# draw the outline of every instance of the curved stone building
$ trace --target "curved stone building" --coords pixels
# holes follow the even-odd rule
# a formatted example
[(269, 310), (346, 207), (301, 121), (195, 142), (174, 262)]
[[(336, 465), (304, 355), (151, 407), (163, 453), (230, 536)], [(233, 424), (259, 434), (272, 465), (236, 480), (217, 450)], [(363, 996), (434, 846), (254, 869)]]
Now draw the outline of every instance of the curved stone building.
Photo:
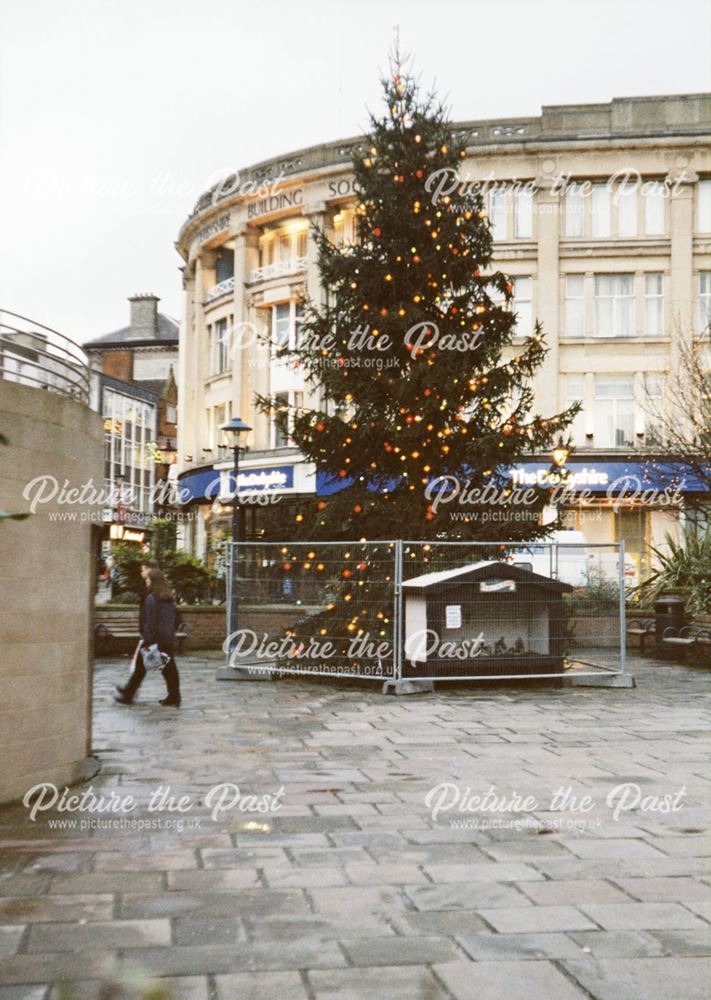
[[(557, 411), (577, 399), (584, 403), (574, 428), (576, 451), (571, 464), (580, 484), (601, 496), (592, 518), (573, 507), (567, 514), (568, 525), (582, 530), (590, 543), (624, 539), (640, 573), (647, 569), (649, 548), (674, 524), (668, 513), (634, 504), (614, 513), (604, 495), (608, 485), (624, 470), (638, 470), (641, 451), (655, 444), (643, 402), (677, 361), (679, 337), (706, 327), (711, 300), (711, 94), (616, 99), (607, 104), (544, 107), (540, 117), (456, 124), (468, 147), (461, 177), (485, 182), (497, 265), (513, 276), (519, 330), (525, 334), (539, 318), (551, 349), (535, 383), (540, 411)], [(253, 427), (239, 491), (245, 499), (267, 486), (286, 495), (319, 491), (319, 479), (264, 415), (254, 412), (254, 392), (274, 394), (293, 405), (311, 405), (302, 378), (273, 360), (273, 349), (298, 337), (302, 296), (321, 294), (310, 225), (318, 224), (338, 243), (354, 239), (354, 193), (350, 164), (358, 139), (320, 145), (265, 162), (232, 176), (203, 195), (179, 232), (177, 247), (184, 260), (185, 305), (180, 337), (179, 412), (179, 460), (185, 492), (199, 509), (183, 544), (209, 557), (219, 539), (229, 536), (228, 517), (205, 495), (231, 464), (218, 427), (237, 413)], [(515, 470), (521, 481), (540, 475), (548, 460)], [(259, 507), (247, 504), (246, 532), (259, 531)], [(266, 334), (271, 344), (260, 343), (257, 334)]]

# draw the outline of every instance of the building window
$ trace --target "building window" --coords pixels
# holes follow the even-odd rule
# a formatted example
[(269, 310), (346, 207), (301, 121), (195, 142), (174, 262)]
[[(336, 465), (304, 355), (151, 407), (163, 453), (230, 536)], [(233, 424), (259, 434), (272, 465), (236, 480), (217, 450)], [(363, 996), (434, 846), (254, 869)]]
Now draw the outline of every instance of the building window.
[(632, 274), (594, 275), (594, 335), (602, 337), (628, 337), (634, 335), (634, 279)]
[(582, 186), (577, 184), (571, 184), (566, 191), (565, 200), (565, 232), (567, 237), (580, 237), (584, 236), (585, 224), (585, 201)]
[(354, 209), (350, 208), (343, 208), (334, 215), (333, 221), (335, 241), (336, 246), (341, 247), (347, 247), (355, 245), (356, 241), (356, 218)]
[(647, 182), (644, 186), (643, 191), (645, 222), (645, 235), (662, 235), (665, 231), (665, 188), (661, 182)]
[(153, 405), (106, 388), (103, 392), (103, 404), (105, 455), (105, 477), (107, 488), (116, 502), (120, 502), (126, 509), (149, 514), (153, 509), (152, 489), (155, 479), (155, 465), (153, 457), (156, 437), (156, 409)]
[[(565, 383), (565, 409), (577, 402), (585, 403), (585, 376), (580, 374), (566, 376)], [(585, 443), (585, 414), (581, 408), (570, 426), (570, 431), (574, 444), (581, 445)]]
[(565, 321), (564, 325), (565, 335), (571, 337), (583, 337), (586, 331), (585, 326), (585, 280), (584, 275), (569, 275), (565, 275)]
[(711, 180), (706, 179), (699, 182), (697, 186), (697, 231), (703, 233), (711, 232)]
[(177, 424), (177, 408), (175, 404), (171, 403), (166, 403), (166, 422), (172, 424)]
[(292, 300), (272, 307), (272, 343), (273, 353), (277, 356), (287, 351), (295, 350), (301, 339), (301, 331), (303, 320), (303, 301)]
[(644, 401), (645, 445), (662, 446), (664, 437), (663, 428), (664, 419), (663, 414), (663, 401), (664, 387), (663, 380), (658, 374), (646, 374), (644, 380), (645, 397)]
[(528, 185), (521, 188), (517, 188), (514, 192), (514, 233), (516, 238), (532, 239), (533, 231), (533, 193)]
[(494, 186), (489, 193), (489, 213), (491, 228), (491, 232), (493, 240), (505, 240), (507, 236), (507, 192), (505, 186)]
[(711, 324), (711, 271), (704, 271), (699, 273), (699, 331), (704, 332)]
[(592, 237), (608, 237), (611, 233), (611, 207), (610, 190), (607, 184), (592, 184)]
[(216, 280), (217, 284), (234, 277), (234, 248), (223, 247), (218, 250), (216, 264)]
[(617, 231), (619, 236), (625, 237), (636, 236), (638, 231), (637, 220), (637, 185), (624, 183), (619, 186), (615, 194), (615, 198), (617, 205)]
[(515, 336), (530, 337), (533, 333), (533, 311), (532, 290), (533, 286), (532, 277), (517, 277), (513, 279), (513, 296), (512, 309), (516, 314)]
[(647, 273), (645, 277), (645, 335), (659, 337), (663, 335), (663, 273)]
[(594, 411), (595, 443), (596, 447), (623, 447), (632, 445), (634, 434), (634, 381), (632, 376), (601, 375), (595, 377), (595, 402)]
[[(275, 413), (272, 425), (272, 435), (273, 447), (278, 448), (288, 447), (293, 445), (291, 434), (293, 430), (293, 419), (297, 412), (303, 408), (303, 391), (284, 391), (275, 394)], [(287, 428), (278, 427), (276, 421), (276, 412), (288, 412), (289, 416)]]
[(232, 316), (217, 321), (208, 325), (209, 372), (211, 376), (222, 374), (228, 371), (229, 363), (230, 333), (232, 326)]
[(259, 242), (260, 252), (260, 266), (251, 271), (250, 281), (260, 281), (305, 270), (306, 262), (308, 235), (308, 223), (304, 220), (294, 220), (290, 224), (265, 231)]

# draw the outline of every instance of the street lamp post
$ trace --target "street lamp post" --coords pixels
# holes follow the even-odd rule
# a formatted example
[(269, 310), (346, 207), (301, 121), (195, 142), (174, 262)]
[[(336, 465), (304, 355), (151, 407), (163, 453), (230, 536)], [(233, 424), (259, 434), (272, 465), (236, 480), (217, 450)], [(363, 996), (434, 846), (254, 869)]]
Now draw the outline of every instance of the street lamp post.
[(221, 426), (221, 430), (227, 434), (233, 434), (233, 468), (234, 494), (232, 502), (232, 549), (230, 587), (230, 603), (228, 611), (228, 634), (229, 638), (228, 655), (228, 666), (234, 643), (233, 636), (237, 629), (239, 601), (237, 578), (238, 549), (239, 539), (239, 489), (238, 484), (240, 444), (240, 435), (253, 430), (240, 417), (234, 417), (226, 424)]

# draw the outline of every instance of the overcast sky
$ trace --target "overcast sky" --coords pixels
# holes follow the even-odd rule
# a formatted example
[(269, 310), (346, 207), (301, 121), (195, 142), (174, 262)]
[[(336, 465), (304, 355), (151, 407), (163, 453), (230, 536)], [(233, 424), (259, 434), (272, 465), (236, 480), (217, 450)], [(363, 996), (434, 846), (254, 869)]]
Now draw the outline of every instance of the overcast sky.
[(542, 104), (608, 101), (611, 97), (710, 91), (711, 4), (706, 0), (510, 0), (502, 4), (464, 0), (0, 0), (0, 306), (31, 316), (83, 341), (127, 324), (129, 294), (147, 290), (161, 296), (160, 310), (178, 318), (181, 306), (180, 261), (173, 245), (179, 228), (200, 192), (225, 173), (294, 149), (359, 133), (366, 121), (365, 107), (379, 107), (379, 78), (398, 23), (403, 48), (413, 53), (424, 82), (435, 81), (456, 119), (538, 115)]

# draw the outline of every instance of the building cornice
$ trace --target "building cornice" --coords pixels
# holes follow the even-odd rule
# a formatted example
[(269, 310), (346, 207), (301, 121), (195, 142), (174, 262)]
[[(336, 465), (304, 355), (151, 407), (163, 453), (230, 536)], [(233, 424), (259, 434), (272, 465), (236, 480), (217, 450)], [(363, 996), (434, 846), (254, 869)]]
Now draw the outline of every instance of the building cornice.
[[(541, 116), (458, 122), (452, 123), (452, 129), (464, 140), (469, 155), (551, 152), (552, 148), (576, 150), (594, 147), (611, 149), (640, 146), (696, 145), (707, 140), (711, 131), (711, 93), (620, 98), (601, 104), (557, 105), (543, 106)], [(353, 157), (365, 140), (358, 136), (305, 148), (252, 165), (213, 187), (200, 196), (192, 212), (181, 228), (176, 246), (184, 258), (197, 230), (232, 207), (259, 197), (254, 192), (255, 186), (278, 183), (280, 192), (308, 180), (313, 181), (327, 174), (343, 173), (351, 169)]]

